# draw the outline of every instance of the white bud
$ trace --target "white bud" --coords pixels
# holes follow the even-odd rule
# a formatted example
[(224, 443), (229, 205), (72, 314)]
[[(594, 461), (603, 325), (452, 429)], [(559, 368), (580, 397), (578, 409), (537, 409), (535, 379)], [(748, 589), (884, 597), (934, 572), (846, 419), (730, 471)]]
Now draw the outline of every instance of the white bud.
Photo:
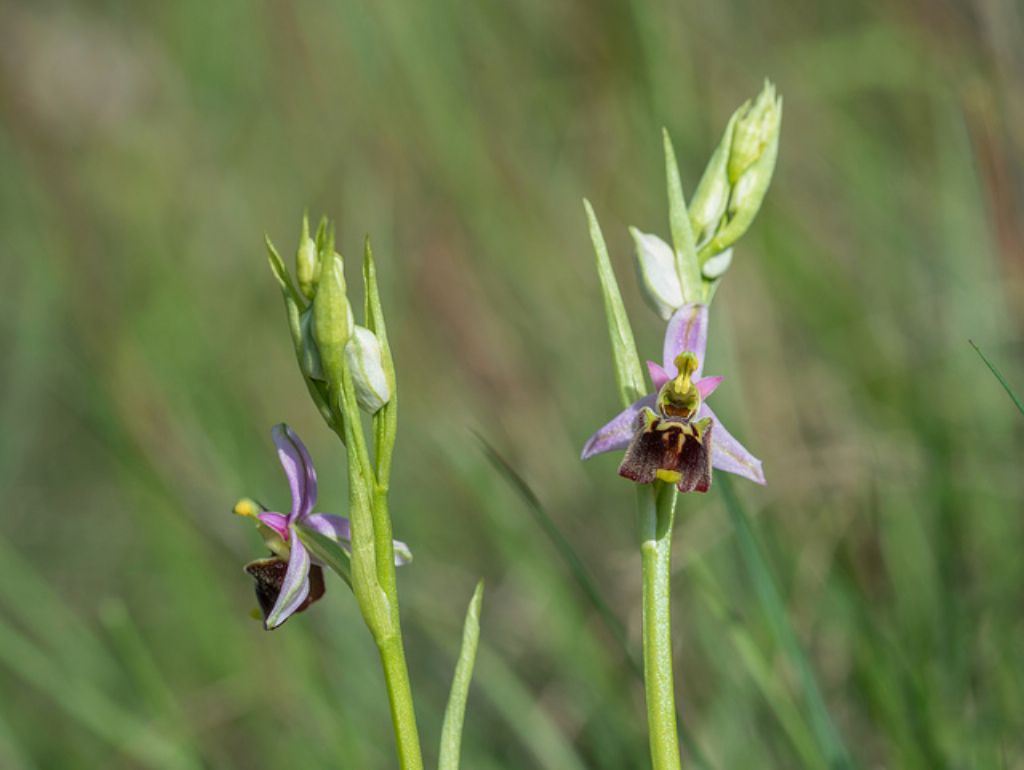
[(391, 396), (388, 381), (384, 369), (381, 348), (378, 340), (371, 330), (358, 325), (353, 327), (353, 332), (346, 346), (345, 353), (348, 366), (351, 372), (360, 408), (371, 414), (375, 413), (389, 401)]
[(642, 232), (631, 226), (630, 231), (635, 243), (637, 264), (641, 284), (647, 299), (653, 308), (664, 320), (668, 320), (676, 309), (684, 304), (683, 291), (677, 268), (677, 262), (672, 247), (657, 236)]
[(733, 253), (732, 247), (707, 259), (702, 268), (702, 273), (705, 279), (712, 281), (721, 277), (729, 268), (731, 264)]

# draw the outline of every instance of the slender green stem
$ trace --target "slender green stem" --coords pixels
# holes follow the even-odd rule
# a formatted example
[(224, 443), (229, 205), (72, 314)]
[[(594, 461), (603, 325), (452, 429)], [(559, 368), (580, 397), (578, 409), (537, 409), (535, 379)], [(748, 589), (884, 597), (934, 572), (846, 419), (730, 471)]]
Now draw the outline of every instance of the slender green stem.
[(378, 577), (381, 587), (389, 601), (390, 619), (389, 628), (392, 632), (387, 638), (377, 641), (384, 670), (400, 762), (401, 770), (421, 770), (423, 766), (420, 742), (402, 636), (395, 569), (390, 516), (388, 511), (386, 488), (377, 487), (373, 508), (374, 525), (378, 562)]
[(641, 544), (643, 591), (643, 648), (645, 689), (651, 757), (654, 770), (679, 770), (681, 766), (675, 711), (670, 611), (671, 536), (677, 495), (674, 486), (658, 482), (652, 487), (642, 486), (638, 488), (638, 504)]
[(340, 401), (344, 411), (347, 449), (352, 455), (349, 459), (350, 494), (354, 495), (352, 515), (353, 537), (352, 567), (353, 571), (353, 587), (378, 649), (384, 671), (401, 770), (422, 770), (423, 764), (415, 712), (402, 637), (386, 484), (377, 483), (363, 432), (350, 371), (346, 368), (343, 373)]
[(378, 642), (378, 646), (387, 688), (401, 770), (423, 770), (423, 764), (420, 743), (409, 677), (401, 635), (396, 625), (396, 634)]

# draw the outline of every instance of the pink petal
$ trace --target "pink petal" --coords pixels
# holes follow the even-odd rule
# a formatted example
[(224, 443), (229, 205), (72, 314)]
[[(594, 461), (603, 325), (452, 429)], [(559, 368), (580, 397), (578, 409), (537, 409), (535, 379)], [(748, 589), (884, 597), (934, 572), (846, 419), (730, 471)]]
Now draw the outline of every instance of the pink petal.
[(702, 398), (706, 398), (713, 393), (724, 379), (722, 376), (709, 376), (696, 381), (696, 386)]
[(646, 363), (650, 377), (652, 381), (655, 391), (660, 391), (661, 387), (672, 378), (669, 374), (663, 367), (656, 363), (648, 360)]
[(652, 394), (641, 399), (628, 407), (590, 437), (584, 446), (581, 455), (581, 459), (585, 460), (598, 454), (610, 451), (625, 449), (631, 441), (635, 432), (635, 423), (636, 417), (644, 407), (653, 407), (656, 402), (656, 395)]
[(257, 516), (259, 521), (275, 531), (283, 540), (287, 541), (289, 533), (288, 526), (288, 517), (282, 513), (274, 512), (263, 512)]
[(703, 368), (707, 339), (707, 305), (693, 303), (682, 307), (674, 313), (667, 326), (663, 348), (663, 366), (672, 378), (678, 373), (675, 364), (675, 359), (680, 353), (688, 351), (697, 355), (698, 365), (694, 378), (699, 377)]

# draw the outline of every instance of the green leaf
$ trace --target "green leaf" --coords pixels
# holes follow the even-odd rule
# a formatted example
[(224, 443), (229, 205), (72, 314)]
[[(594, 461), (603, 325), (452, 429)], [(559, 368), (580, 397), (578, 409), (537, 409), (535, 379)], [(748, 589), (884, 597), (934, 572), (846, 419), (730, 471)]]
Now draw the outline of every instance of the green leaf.
[(304, 304), (292, 281), (284, 262), (268, 235), (265, 235), (265, 244), (268, 254), (268, 259), (272, 272), (285, 295), (286, 301), (290, 299), (298, 305), (301, 311)]
[(389, 344), (383, 310), (380, 300), (375, 261), (372, 250), (369, 237), (366, 237), (364, 245), (363, 275), (364, 279), (365, 301), (364, 317), (367, 328), (374, 332), (380, 345), (383, 368), (390, 392), (390, 400), (372, 417), (377, 479), (379, 485), (387, 486), (390, 474), (391, 460), (397, 428), (397, 392), (393, 358)]
[(670, 228), (676, 259), (677, 269), (682, 287), (684, 301), (688, 303), (703, 301), (703, 284), (696, 251), (696, 245), (686, 205), (673, 146), (667, 130), (663, 129), (663, 139), (665, 159)]
[(753, 583), (756, 596), (767, 619), (777, 643), (797, 674), (810, 717), (810, 724), (820, 749), (829, 767), (838, 770), (848, 770), (855, 767), (829, 713), (812, 667), (795, 633), (775, 579), (755, 536), (748, 517), (728, 478), (720, 473), (719, 480), (725, 504), (733, 524), (741, 557)]
[(480, 613), (484, 584), (482, 579), (477, 585), (468, 607), (463, 630), (462, 644), (443, 721), (440, 753), (438, 765), (439, 770), (458, 770), (460, 757), (461, 739), (469, 688), (474, 667), (480, 632)]
[(1019, 411), (1024, 415), (1024, 405), (1000, 371), (985, 355), (981, 350), (972, 340), (968, 340), (971, 345), (975, 350), (1002, 386)]
[(628, 406), (646, 394), (646, 386), (634, 338), (600, 227), (590, 202), (584, 198), (584, 205), (588, 221), (590, 234), (595, 252), (598, 272), (601, 284), (614, 361), (617, 382), (623, 406)]
[(342, 548), (340, 544), (325, 535), (305, 527), (300, 524), (296, 528), (300, 540), (311, 554), (341, 577), (351, 588), (352, 584), (351, 567), (351, 560), (349, 554)]
[(609, 632), (620, 646), (630, 666), (638, 676), (642, 676), (642, 664), (636, 652), (630, 644), (626, 628), (604, 598), (599, 587), (591, 576), (570, 540), (561, 531), (551, 514), (547, 511), (535, 492), (520, 474), (483, 435), (476, 433), (476, 438), (480, 442), (491, 465), (503, 476), (519, 495), (533, 514), (536, 522), (564, 562), (583, 594), (601, 618)]

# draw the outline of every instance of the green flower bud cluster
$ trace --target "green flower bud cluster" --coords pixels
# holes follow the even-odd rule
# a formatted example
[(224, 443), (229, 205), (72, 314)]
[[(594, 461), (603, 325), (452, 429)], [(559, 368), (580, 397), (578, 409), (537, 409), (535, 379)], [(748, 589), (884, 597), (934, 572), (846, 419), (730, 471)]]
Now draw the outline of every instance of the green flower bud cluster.
[(310, 236), (308, 218), (304, 217), (295, 260), (295, 283), (273, 244), (266, 239), (271, 268), (281, 287), (298, 362), (311, 396), (328, 425), (340, 432), (345, 421), (340, 399), (346, 378), (350, 378), (359, 407), (373, 415), (391, 399), (391, 365), (374, 331), (356, 324), (348, 297), (343, 258), (336, 250), (334, 228), (326, 219), (322, 219), (314, 235)]
[(689, 205), (685, 201), (674, 152), (667, 131), (664, 137), (671, 245), (656, 236), (631, 227), (641, 286), (650, 305), (665, 320), (687, 303), (709, 303), (719, 281), (732, 264), (733, 244), (746, 232), (759, 210), (772, 177), (777, 155), (783, 105), (773, 85), (768, 81), (753, 102), (748, 100), (730, 118), (721, 141), (712, 156)]
[(715, 257), (724, 253), (746, 232), (759, 210), (771, 180), (777, 157), (782, 114), (782, 99), (777, 96), (775, 86), (766, 80), (762, 90), (752, 103), (748, 100), (733, 114), (696, 190), (689, 209), (690, 221), (697, 247), (698, 259), (706, 278), (719, 278), (728, 266), (728, 260), (712, 264)]

